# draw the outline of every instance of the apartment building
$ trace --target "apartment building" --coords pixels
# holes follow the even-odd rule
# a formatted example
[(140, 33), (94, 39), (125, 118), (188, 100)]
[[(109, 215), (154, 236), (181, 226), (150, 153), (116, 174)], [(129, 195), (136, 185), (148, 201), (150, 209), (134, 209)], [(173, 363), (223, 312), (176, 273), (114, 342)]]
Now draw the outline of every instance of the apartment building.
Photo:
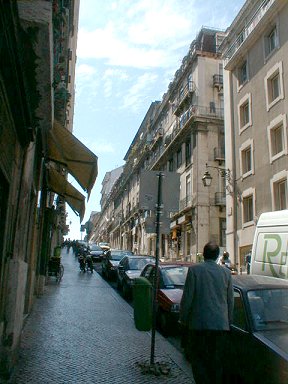
[[(222, 174), (225, 170), (223, 92), (222, 62), (218, 49), (224, 37), (224, 32), (203, 27), (190, 47), (188, 54), (183, 58), (182, 65), (177, 71), (161, 101), (152, 103), (128, 150), (124, 159), (126, 163), (122, 174), (112, 189), (110, 198), (100, 215), (107, 217), (106, 233), (112, 246), (117, 245), (140, 253), (155, 254), (156, 241), (155, 228), (155, 212), (139, 209), (139, 193), (141, 174), (144, 170), (175, 172), (180, 173), (180, 198), (178, 212), (165, 212), (169, 228), (162, 232), (160, 244), (160, 256), (165, 259), (177, 259), (196, 260), (208, 239), (215, 239), (221, 247), (225, 248), (226, 215), (225, 211), (226, 199), (225, 178)], [(204, 187), (202, 179), (208, 168), (214, 178), (210, 187)], [(94, 229), (99, 232), (101, 228)]]
[(288, 205), (287, 190), (287, 124), (288, 62), (287, 54), (288, 44), (288, 2), (281, 0), (273, 0), (257, 1), (247, 0), (227, 31), (227, 35), (221, 48), (224, 62), (225, 113), (226, 167), (231, 171), (230, 192), (227, 196), (227, 246), (237, 264), (243, 267), (245, 254), (251, 249), (256, 224), (260, 214), (267, 211), (287, 209)]

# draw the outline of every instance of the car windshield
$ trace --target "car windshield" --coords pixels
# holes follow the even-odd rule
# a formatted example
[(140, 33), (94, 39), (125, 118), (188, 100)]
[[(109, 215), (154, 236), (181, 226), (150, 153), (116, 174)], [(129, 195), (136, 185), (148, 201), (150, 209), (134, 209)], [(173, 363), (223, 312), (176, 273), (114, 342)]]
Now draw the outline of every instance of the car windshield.
[(111, 256), (109, 256), (109, 259), (117, 261), (119, 261), (125, 256), (131, 254), (131, 252), (127, 251), (111, 251)]
[(174, 286), (179, 286), (183, 287), (184, 286), (188, 270), (188, 266), (176, 266), (178, 267), (173, 266), (168, 268), (163, 268), (162, 272), (162, 276), (165, 287), (170, 288), (168, 287), (174, 288)]
[(288, 289), (282, 288), (280, 289), (265, 289), (249, 291), (247, 295), (248, 295), (248, 299), (255, 330), (269, 330), (283, 328), (288, 328)]
[(95, 244), (91, 244), (89, 247), (91, 251), (104, 251), (99, 246)]
[(134, 258), (130, 259), (129, 264), (129, 269), (132, 270), (142, 270), (146, 264), (150, 263), (154, 260), (153, 259), (146, 257), (148, 258)]

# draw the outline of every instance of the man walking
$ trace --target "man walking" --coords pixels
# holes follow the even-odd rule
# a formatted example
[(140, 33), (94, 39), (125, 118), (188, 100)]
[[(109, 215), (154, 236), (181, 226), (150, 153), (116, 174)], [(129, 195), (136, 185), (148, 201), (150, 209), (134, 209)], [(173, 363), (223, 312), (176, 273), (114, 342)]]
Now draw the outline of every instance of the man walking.
[(194, 377), (197, 384), (223, 384), (223, 371), (226, 361), (227, 343), (233, 312), (233, 293), (231, 273), (229, 269), (216, 264), (216, 261), (219, 256), (219, 246), (213, 241), (211, 241), (204, 246), (203, 254), (204, 258), (204, 263), (197, 263), (189, 268), (181, 301), (180, 320), (182, 327), (188, 331), (189, 345), (188, 355), (191, 356), (191, 363)]

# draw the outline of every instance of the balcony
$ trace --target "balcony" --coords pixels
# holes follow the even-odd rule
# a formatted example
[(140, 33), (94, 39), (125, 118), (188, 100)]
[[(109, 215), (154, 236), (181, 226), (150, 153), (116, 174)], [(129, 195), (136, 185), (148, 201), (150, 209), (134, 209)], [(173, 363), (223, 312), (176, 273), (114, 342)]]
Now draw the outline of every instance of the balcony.
[(224, 120), (224, 108), (215, 108), (215, 105), (209, 104), (211, 106), (207, 107), (196, 105), (191, 105), (188, 109), (178, 120), (172, 132), (170, 137), (166, 140), (164, 138), (164, 145), (159, 147), (159, 151), (155, 152), (151, 154), (149, 162), (149, 166), (153, 169), (158, 164), (159, 160), (168, 160), (167, 158), (170, 148), (179, 144), (189, 129), (192, 129), (191, 123), (196, 119), (203, 120), (217, 119)]
[(213, 76), (213, 87), (218, 89), (219, 93), (223, 88), (223, 75), (215, 74)]
[(184, 210), (189, 209), (195, 206), (195, 201), (196, 197), (195, 194), (188, 194), (185, 198), (181, 199), (179, 203), (179, 212), (186, 211)]
[(157, 143), (158, 142), (162, 139), (163, 139), (163, 129), (161, 128), (159, 129), (158, 129), (156, 133), (154, 135), (150, 145), (150, 149), (153, 149)]
[(224, 192), (216, 192), (215, 195), (215, 205), (220, 206), (226, 206), (226, 193)]
[(244, 29), (239, 33), (237, 37), (233, 42), (227, 49), (223, 54), (223, 57), (226, 65), (228, 62), (234, 55), (255, 29), (261, 20), (276, 0), (264, 0), (254, 14), (250, 21)]
[(211, 102), (209, 107), (202, 106), (196, 105), (191, 105), (185, 113), (180, 117), (179, 122), (179, 127), (180, 129), (184, 127), (189, 120), (193, 117), (212, 118), (216, 118), (223, 119), (224, 117), (224, 112), (223, 108), (216, 108), (214, 103), (212, 102)]
[(175, 107), (174, 114), (179, 117), (181, 114), (184, 108), (185, 104), (191, 100), (192, 99), (193, 91), (194, 93), (196, 87), (194, 82), (190, 81), (180, 90), (179, 95), (177, 99)]

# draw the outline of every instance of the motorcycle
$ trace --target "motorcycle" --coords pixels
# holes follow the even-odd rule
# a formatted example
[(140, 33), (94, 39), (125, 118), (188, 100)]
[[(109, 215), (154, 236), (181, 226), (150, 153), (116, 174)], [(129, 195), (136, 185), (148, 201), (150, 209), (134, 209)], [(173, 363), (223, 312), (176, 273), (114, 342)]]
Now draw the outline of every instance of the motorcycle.
[(84, 256), (85, 255), (79, 255), (78, 259), (79, 265), (81, 271), (86, 272), (86, 260)]

